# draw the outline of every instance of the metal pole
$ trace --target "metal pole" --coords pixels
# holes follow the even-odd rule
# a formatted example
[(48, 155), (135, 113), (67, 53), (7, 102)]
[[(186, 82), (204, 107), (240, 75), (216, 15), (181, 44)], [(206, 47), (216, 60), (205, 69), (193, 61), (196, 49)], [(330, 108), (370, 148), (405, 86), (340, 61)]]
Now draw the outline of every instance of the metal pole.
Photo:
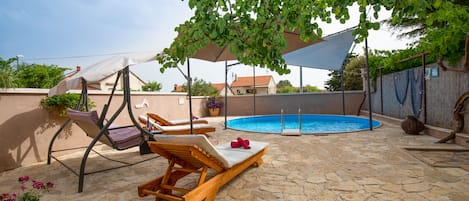
[(374, 130), (373, 129), (372, 118), (372, 114), (371, 97), (371, 92), (370, 81), (369, 64), (368, 48), (368, 44), (367, 37), (365, 39), (365, 48), (366, 64), (367, 82), (367, 87), (368, 95), (367, 93), (368, 98), (368, 102), (369, 120), (370, 131)]
[(301, 65), (300, 68), (300, 93), (303, 93), (304, 92), (303, 85), (303, 70), (302, 72), (303, 67)]
[(422, 91), (423, 101), (422, 105), (424, 114), (424, 122), (422, 123), (426, 124), (427, 122), (427, 105), (426, 107), (427, 102), (427, 98), (426, 81), (425, 76), (426, 60), (426, 56), (424, 52), (422, 55)]
[(380, 76), (380, 102), (381, 114), (383, 114), (383, 78), (382, 69), (380, 66), (379, 70)]
[(187, 72), (188, 80), (187, 78), (188, 86), (189, 104), (190, 123), (190, 133), (193, 134), (193, 123), (192, 102), (191, 91), (192, 79), (190, 73), (190, 60), (191, 59), (187, 58)]
[(225, 61), (225, 94), (224, 101), (225, 105), (224, 110), (224, 128), (226, 131), (227, 127), (227, 106), (228, 108), (227, 99), (227, 95), (228, 85), (227, 81), (228, 67), (227, 61)]
[(255, 74), (255, 68), (253, 65), (253, 116), (257, 115), (256, 114), (256, 89)]
[(342, 98), (342, 107), (343, 115), (345, 115), (345, 96), (344, 92), (345, 88), (344, 83), (344, 65), (342, 66), (341, 75), (341, 82)]

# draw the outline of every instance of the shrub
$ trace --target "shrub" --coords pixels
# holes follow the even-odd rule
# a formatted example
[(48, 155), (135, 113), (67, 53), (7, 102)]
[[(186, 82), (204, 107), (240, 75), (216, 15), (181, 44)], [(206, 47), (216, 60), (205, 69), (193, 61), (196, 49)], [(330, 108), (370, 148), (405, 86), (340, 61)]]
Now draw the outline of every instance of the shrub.
[[(58, 112), (60, 116), (65, 116), (66, 114), (67, 108), (75, 108), (80, 99), (80, 94), (75, 94), (67, 93), (65, 94), (60, 95), (56, 95), (49, 97), (43, 98), (40, 103), (44, 108), (52, 112)], [(95, 105), (93, 101), (91, 101), (88, 97), (88, 104), (90, 109), (95, 107)]]

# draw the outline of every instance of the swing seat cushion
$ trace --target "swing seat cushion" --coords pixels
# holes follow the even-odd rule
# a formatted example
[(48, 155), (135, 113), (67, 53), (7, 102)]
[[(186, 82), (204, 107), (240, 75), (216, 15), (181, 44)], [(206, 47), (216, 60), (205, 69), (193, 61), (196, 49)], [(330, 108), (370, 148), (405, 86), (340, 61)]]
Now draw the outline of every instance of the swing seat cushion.
[[(140, 145), (142, 141), (142, 135), (139, 129), (135, 127), (131, 126), (123, 127), (119, 127), (112, 124), (105, 134), (111, 142), (108, 142), (107, 138), (103, 136), (99, 139), (104, 143), (114, 147), (115, 149), (122, 150), (132, 147)], [(99, 118), (96, 111), (83, 112), (75, 110), (68, 109), (68, 115), (70, 119), (71, 119), (85, 131), (87, 135), (93, 138), (99, 133), (101, 129), (98, 123)]]
[(142, 141), (141, 134), (140, 130), (135, 127), (120, 127), (116, 128), (113, 128), (108, 130), (109, 136), (111, 139), (115, 144), (116, 148), (120, 150), (125, 149), (139, 145), (140, 145), (141, 141)]

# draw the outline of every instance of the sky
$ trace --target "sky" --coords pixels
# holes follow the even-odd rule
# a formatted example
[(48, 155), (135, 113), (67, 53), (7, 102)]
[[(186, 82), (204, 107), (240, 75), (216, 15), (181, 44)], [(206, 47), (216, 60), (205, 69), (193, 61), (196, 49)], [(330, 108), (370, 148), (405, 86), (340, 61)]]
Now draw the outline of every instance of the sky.
[[(83, 68), (120, 53), (131, 52), (160, 51), (169, 46), (177, 34), (173, 29), (190, 18), (193, 12), (188, 6), (187, 1), (165, 0), (136, 0), (132, 1), (120, 0), (76, 0), (72, 1), (54, 0), (3, 0), (0, 9), (0, 44), (0, 58), (7, 59), (21, 54), (20, 62), (44, 64), (55, 64), (59, 66), (74, 69), (79, 65)], [(161, 83), (163, 87), (162, 92), (170, 92), (175, 84), (183, 84), (185, 80), (183, 75), (176, 69), (167, 69), (164, 73), (160, 73), (160, 66), (157, 62), (136, 66), (130, 69), (145, 81), (155, 81)], [(191, 77), (201, 79), (213, 83), (224, 83), (224, 62), (210, 62), (191, 59)], [(382, 50), (401, 49), (410, 41), (398, 39), (385, 27), (378, 31), (371, 31), (368, 40), (369, 48)], [(312, 85), (324, 90), (324, 82), (329, 79), (327, 70), (303, 68), (303, 85)], [(345, 24), (334, 22), (330, 24), (321, 23), (321, 27), (325, 36), (357, 25), (359, 17), (357, 7), (351, 7), (351, 19)], [(256, 75), (273, 75), (275, 81), (288, 80), (295, 86), (300, 86), (300, 67), (290, 66), (291, 74), (280, 76), (276, 73), (264, 68), (255, 68)], [(237, 76), (253, 76), (253, 66), (237, 65), (229, 68), (228, 79), (228, 84)], [(360, 43), (354, 49), (354, 53), (363, 54), (364, 44)], [(379, 20), (389, 17), (389, 12), (385, 12)], [(187, 66), (179, 66), (183, 72), (187, 74)]]

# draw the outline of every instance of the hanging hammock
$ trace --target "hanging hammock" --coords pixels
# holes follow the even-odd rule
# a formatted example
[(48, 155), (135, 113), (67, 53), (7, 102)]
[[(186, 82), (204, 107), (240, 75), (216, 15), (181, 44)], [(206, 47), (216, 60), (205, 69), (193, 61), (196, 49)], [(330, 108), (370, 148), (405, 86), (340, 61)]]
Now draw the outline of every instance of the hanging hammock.
[(408, 88), (409, 76), (409, 70), (405, 70), (398, 72), (394, 73), (394, 87), (395, 95), (397, 100), (401, 106), (404, 105), (405, 101), (406, 101)]
[(412, 70), (410, 79), (411, 89), (411, 97), (412, 107), (413, 113), (415, 117), (419, 118), (420, 114), (421, 114), (421, 110), (423, 99), (423, 76), (420, 68), (416, 68)]

